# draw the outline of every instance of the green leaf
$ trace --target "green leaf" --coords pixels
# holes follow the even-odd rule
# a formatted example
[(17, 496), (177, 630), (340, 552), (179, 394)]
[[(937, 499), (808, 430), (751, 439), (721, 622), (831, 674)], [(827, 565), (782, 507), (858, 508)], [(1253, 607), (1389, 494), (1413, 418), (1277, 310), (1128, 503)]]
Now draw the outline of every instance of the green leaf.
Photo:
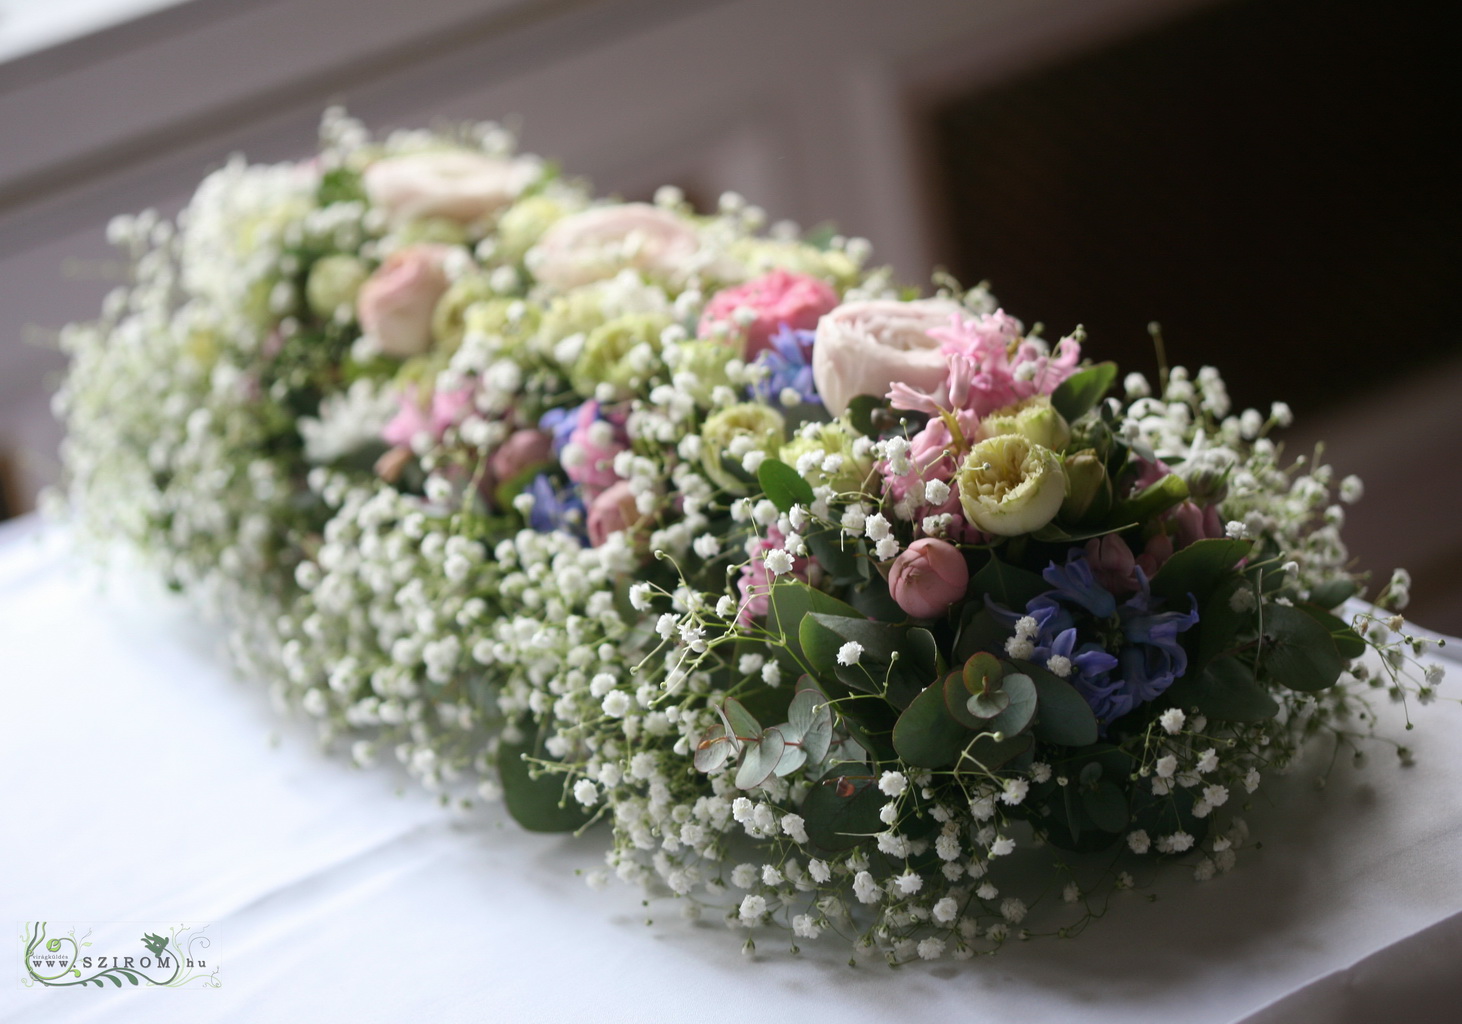
[(778, 777), (784, 777), (801, 768), (808, 761), (807, 752), (803, 747), (784, 744), (781, 754), (774, 769), (774, 774)]
[(1072, 530), (1068, 530), (1052, 522), (1028, 535), (1033, 539), (1046, 543), (1071, 543), (1080, 542), (1122, 531), (1131, 527), (1134, 522), (1118, 522), (1107, 526)]
[(959, 753), (956, 769), (963, 772), (985, 773), (993, 772), (1029, 749), (1033, 743), (1033, 739), (1028, 733), (996, 740), (991, 735), (981, 735), (968, 742)]
[(1036, 689), (1038, 703), (1033, 733), (1040, 741), (1064, 746), (1081, 747), (1095, 743), (1098, 738), (1098, 723), (1088, 703), (1072, 685), (1043, 667), (1030, 662), (1019, 661), (1014, 663), (1030, 677)]
[(1225, 655), (1214, 659), (1202, 671), (1179, 678), (1165, 693), (1164, 699), (1175, 706), (1183, 708), (1194, 707), (1212, 720), (1236, 722), (1258, 722), (1267, 720), (1277, 715), (1279, 705), (1255, 678), (1252, 671), (1234, 657)]
[(1164, 511), (1177, 505), (1189, 496), (1187, 484), (1183, 479), (1175, 474), (1168, 474), (1136, 494), (1116, 504), (1109, 517), (1110, 523), (1146, 523)]
[(1011, 696), (1002, 689), (993, 689), (987, 692), (979, 692), (966, 696), (965, 709), (969, 716), (980, 722), (980, 726), (988, 731), (995, 731), (986, 724), (1004, 711), (1011, 705)]
[(799, 627), (806, 613), (813, 611), (859, 619), (864, 618), (857, 610), (834, 597), (817, 590), (798, 580), (778, 580), (771, 586), (769, 594), (768, 629), (784, 634), (795, 655), (799, 657), (803, 655), (799, 637)]
[(1063, 382), (1051, 395), (1052, 406), (1069, 422), (1073, 422), (1096, 405), (1112, 385), (1118, 373), (1118, 366), (1112, 362), (1103, 362), (1077, 372)]
[(1356, 594), (1358, 590), (1357, 584), (1353, 580), (1345, 579), (1338, 579), (1317, 587), (1311, 591), (1310, 599), (1312, 603), (1326, 610), (1332, 610), (1337, 607)]
[(1240, 576), (1221, 582), (1201, 606), (1200, 617), (1195, 629), (1197, 639), (1196, 654), (1189, 666), (1190, 673), (1200, 670), (1213, 659), (1233, 649), (1241, 643), (1250, 640), (1257, 627), (1258, 599), (1245, 611), (1235, 611), (1231, 602), (1235, 594), (1244, 589), (1254, 592), (1248, 577)]
[(847, 536), (838, 528), (821, 528), (811, 532), (804, 538), (811, 556), (836, 584), (845, 586), (866, 582), (871, 576), (864, 541)]
[(1151, 580), (1152, 592), (1171, 601), (1192, 594), (1202, 603), (1226, 574), (1230, 572), (1249, 552), (1252, 546), (1250, 541), (1220, 538), (1199, 540), (1172, 555)]
[(776, 458), (766, 458), (761, 463), (757, 471), (758, 482), (766, 496), (782, 512), (788, 512), (794, 504), (809, 505), (814, 501), (813, 487), (792, 467)]
[(893, 658), (894, 652), (900, 649), (907, 630), (897, 626), (860, 617), (855, 618), (815, 611), (808, 613), (807, 617), (841, 638), (843, 642), (858, 642), (863, 648), (860, 661), (873, 662), (885, 667)]
[(945, 705), (943, 685), (937, 684), (931, 686), (919, 695), (899, 717), (893, 731), (893, 748), (903, 760), (913, 765), (932, 769), (945, 767), (952, 764), (970, 738), (970, 731), (954, 719)]
[(973, 731), (984, 730), (985, 720), (977, 717), (969, 710), (968, 705), (971, 695), (965, 684), (962, 674), (958, 672), (951, 672), (944, 679), (943, 686), (946, 709), (953, 718), (962, 725)]
[(743, 750), (741, 762), (735, 777), (735, 784), (739, 789), (750, 790), (759, 786), (772, 776), (783, 754), (785, 742), (779, 730), (773, 727), (764, 731), (756, 742), (746, 744)]
[(869, 835), (885, 830), (878, 813), (886, 799), (871, 780), (856, 782), (840, 778), (833, 780), (824, 780), (811, 788), (800, 810), (810, 840), (820, 848), (831, 851), (850, 849), (864, 843)]
[(497, 762), (506, 806), (511, 816), (526, 830), (538, 832), (569, 832), (577, 829), (591, 819), (592, 813), (570, 796), (565, 787), (566, 774), (556, 772), (542, 772), (534, 779), (530, 764), (522, 758), (533, 753), (532, 742), (511, 743), (504, 741), (499, 744)]
[(825, 697), (816, 689), (809, 688), (799, 690), (789, 709), (789, 726), (798, 732), (798, 741), (802, 743), (809, 763), (817, 764), (823, 761), (831, 744), (833, 720), (832, 710)]
[(1008, 696), (1008, 705), (985, 725), (984, 731), (1001, 734), (1006, 737), (1017, 736), (1029, 725), (1037, 710), (1037, 692), (1031, 677), (1020, 674), (1007, 674), (1001, 682), (1001, 692)]
[(954, 656), (957, 662), (962, 662), (979, 652), (1003, 652), (1005, 641), (1011, 636), (1011, 631), (999, 623), (979, 602), (969, 602), (963, 609), (960, 628), (954, 647)]
[(886, 400), (870, 395), (857, 395), (849, 401), (847, 411), (850, 423), (860, 433), (869, 437), (878, 437), (879, 432), (873, 421), (873, 416), (876, 411), (887, 408)]
[(1329, 631), (1312, 617), (1299, 609), (1274, 603), (1264, 605), (1263, 620), (1264, 642), (1261, 665), (1262, 675), (1267, 679), (1300, 691), (1315, 691), (1334, 685), (1345, 666)]
[(1029, 600), (1052, 589), (1051, 585), (1036, 573), (1003, 563), (992, 553), (990, 559), (972, 578), (968, 592), (971, 596), (971, 603), (980, 606), (982, 595), (987, 595), (995, 602), (1010, 610), (1023, 610)]
[(1080, 798), (1082, 808), (1098, 829), (1108, 833), (1120, 833), (1124, 831), (1130, 819), (1127, 799), (1122, 789), (1112, 781), (1103, 779), (1090, 789), (1082, 789)]
[(1329, 632), (1339, 654), (1344, 660), (1350, 660), (1361, 656), (1367, 649), (1366, 643), (1354, 629), (1341, 619), (1315, 604), (1301, 603), (1295, 606), (1317, 621)]
[(961, 673), (964, 686), (969, 694), (981, 693), (993, 686), (997, 686), (1005, 673), (1004, 665), (992, 654), (984, 651), (971, 656), (966, 660)]

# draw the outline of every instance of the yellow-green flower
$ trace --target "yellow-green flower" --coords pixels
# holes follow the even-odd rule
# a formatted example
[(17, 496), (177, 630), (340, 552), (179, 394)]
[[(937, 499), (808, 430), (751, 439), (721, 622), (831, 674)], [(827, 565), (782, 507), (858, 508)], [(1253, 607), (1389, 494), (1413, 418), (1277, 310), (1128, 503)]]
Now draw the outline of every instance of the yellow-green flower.
[(738, 475), (728, 468), (727, 460), (739, 470), (742, 461), (749, 452), (757, 451), (769, 454), (778, 452), (784, 438), (784, 419), (776, 410), (759, 403), (739, 403), (714, 413), (702, 424), (700, 435), (702, 440), (701, 463), (708, 477), (727, 492), (738, 495), (747, 494), (749, 474)]
[(968, 454), (956, 475), (961, 504), (968, 522), (986, 533), (1003, 536), (1015, 536), (1032, 532), (1049, 523), (1058, 512), (1065, 497), (1065, 478), (1060, 458), (1049, 449), (1019, 434), (1003, 434), (978, 442)]
[(311, 266), (306, 283), (306, 300), (312, 312), (320, 318), (333, 318), (341, 308), (353, 309), (357, 294), (370, 272), (366, 264), (356, 257), (343, 254), (333, 254), (319, 259)]
[(1001, 435), (1018, 434), (1052, 451), (1062, 451), (1070, 440), (1070, 427), (1059, 412), (1052, 407), (1049, 397), (1041, 394), (994, 411), (980, 421), (980, 435), (982, 439)]
[[(814, 486), (828, 485), (840, 493), (860, 490), (872, 468), (872, 459), (868, 455), (861, 458), (854, 455), (853, 445), (857, 435), (839, 420), (817, 425), (813, 430), (801, 430), (786, 444), (781, 447), (778, 457), (781, 461), (798, 468), (806, 480)], [(802, 461), (804, 456), (810, 456), (804, 473)]]
[(663, 314), (637, 314), (620, 315), (589, 332), (582, 351), (569, 370), (570, 382), (577, 392), (585, 397), (594, 397), (599, 384), (607, 383), (614, 389), (618, 398), (627, 398), (663, 365), (659, 354), (661, 349), (661, 334), (671, 321)]

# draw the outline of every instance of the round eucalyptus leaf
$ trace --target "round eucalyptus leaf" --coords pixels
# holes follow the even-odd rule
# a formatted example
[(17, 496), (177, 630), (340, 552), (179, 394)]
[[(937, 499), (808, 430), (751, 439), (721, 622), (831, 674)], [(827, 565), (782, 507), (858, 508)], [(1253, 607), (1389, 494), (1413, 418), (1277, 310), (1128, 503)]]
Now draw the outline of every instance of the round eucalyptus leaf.
[(779, 730), (772, 728), (762, 733), (758, 742), (746, 744), (734, 782), (739, 789), (755, 789), (772, 776), (781, 758), (786, 745)]
[(708, 773), (721, 767), (734, 752), (734, 745), (726, 736), (723, 724), (718, 723), (711, 726), (703, 735), (695, 749), (693, 760), (694, 765), (697, 770)]

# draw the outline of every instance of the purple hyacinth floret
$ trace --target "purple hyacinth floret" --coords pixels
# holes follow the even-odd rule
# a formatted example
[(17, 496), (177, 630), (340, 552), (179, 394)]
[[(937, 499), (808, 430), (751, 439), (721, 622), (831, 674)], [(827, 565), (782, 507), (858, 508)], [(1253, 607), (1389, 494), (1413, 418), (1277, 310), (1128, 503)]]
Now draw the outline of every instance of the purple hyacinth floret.
[(794, 329), (783, 325), (770, 340), (771, 347), (762, 351), (756, 361), (769, 369), (768, 374), (752, 388), (752, 393), (763, 401), (774, 404), (779, 402), (783, 391), (790, 389), (796, 392), (804, 403), (823, 404), (814, 384), (811, 356), (815, 340), (815, 331)]
[(534, 499), (528, 518), (530, 528), (540, 533), (563, 531), (576, 535), (587, 545), (585, 506), (576, 486), (561, 487), (547, 474), (538, 474), (526, 490)]

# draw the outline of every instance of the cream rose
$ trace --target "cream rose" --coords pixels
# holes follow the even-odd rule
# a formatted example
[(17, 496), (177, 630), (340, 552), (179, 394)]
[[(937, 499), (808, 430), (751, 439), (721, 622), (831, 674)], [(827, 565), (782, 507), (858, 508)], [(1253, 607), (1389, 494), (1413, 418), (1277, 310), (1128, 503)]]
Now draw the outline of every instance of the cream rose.
[(438, 302), (450, 285), (442, 264), (451, 247), (432, 244), (419, 244), (405, 247), (395, 252), (361, 285), (357, 297), (357, 315), (363, 331), (375, 338), (382, 352), (397, 358), (405, 358), (425, 352), (431, 346), (433, 313)]
[(529, 268), (540, 281), (559, 289), (568, 289), (611, 277), (629, 267), (655, 276), (670, 276), (684, 272), (701, 246), (695, 226), (680, 216), (647, 204), (630, 203), (588, 209), (554, 222), (525, 257)]
[(947, 364), (938, 341), (928, 335), (927, 330), (948, 325), (953, 315), (962, 311), (960, 306), (944, 299), (910, 301), (874, 300), (847, 303), (824, 315), (818, 323), (812, 361), (815, 386), (830, 413), (836, 416), (844, 412), (853, 398), (861, 394), (884, 397), (894, 383), (901, 382), (925, 391), (934, 391), (947, 376)]
[(1065, 479), (1061, 460), (1055, 453), (1019, 434), (1006, 434), (990, 438), (975, 445), (956, 474), (960, 502), (967, 519), (973, 526), (987, 533), (1002, 536), (1015, 536), (1032, 532), (1050, 523), (1060, 509), (1065, 496)]
[(503, 159), (465, 151), (444, 150), (423, 152), (381, 159), (367, 167), (363, 174), (363, 185), (372, 205), (385, 211), (393, 226), (425, 218), (442, 218), (465, 224), (479, 220), (512, 203), (542, 172), (536, 161)]

